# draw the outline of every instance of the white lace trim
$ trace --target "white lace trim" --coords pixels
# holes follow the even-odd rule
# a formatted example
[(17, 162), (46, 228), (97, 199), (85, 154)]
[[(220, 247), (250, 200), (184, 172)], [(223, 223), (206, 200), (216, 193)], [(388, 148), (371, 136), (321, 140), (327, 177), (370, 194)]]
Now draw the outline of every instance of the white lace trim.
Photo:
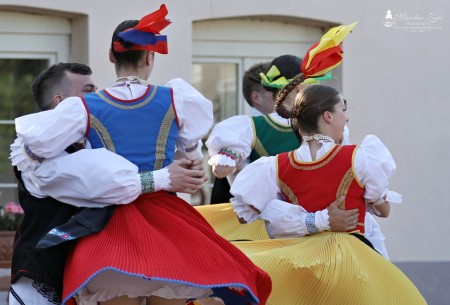
[(171, 182), (170, 177), (169, 171), (167, 167), (164, 168), (159, 170), (154, 171), (153, 174), (155, 191), (164, 190), (169, 191)]
[(11, 150), (9, 160), (10, 158), (12, 166), (17, 166), (17, 167), (19, 171), (23, 171), (26, 169), (30, 169), (28, 170), (32, 171), (39, 165), (39, 161), (29, 158), (27, 154), (25, 153), (24, 146), (25, 144), (22, 138), (16, 138), (13, 144), (11, 144), (10, 149)]
[(173, 298), (186, 299), (191, 297), (198, 298), (205, 298), (212, 294), (212, 290), (208, 288), (204, 288), (184, 285), (180, 283), (174, 283), (157, 280), (149, 280), (138, 276), (128, 275), (112, 270), (107, 270), (95, 276), (87, 285), (80, 289), (75, 296), (79, 305), (96, 305), (100, 302), (103, 302), (126, 294), (129, 298), (144, 297), (153, 295), (169, 299)]
[(219, 165), (236, 167), (237, 165), (237, 163), (235, 159), (233, 159), (230, 157), (223, 154), (215, 154), (208, 160), (208, 164), (212, 166), (217, 166)]
[(329, 220), (328, 209), (326, 209), (319, 211), (315, 212), (315, 225), (317, 229), (321, 232), (325, 231), (330, 230)]

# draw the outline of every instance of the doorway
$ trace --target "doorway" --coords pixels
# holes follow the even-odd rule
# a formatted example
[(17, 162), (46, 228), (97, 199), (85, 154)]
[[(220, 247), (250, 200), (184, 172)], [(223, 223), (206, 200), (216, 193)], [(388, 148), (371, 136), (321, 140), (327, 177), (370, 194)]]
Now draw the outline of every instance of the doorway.
[[(288, 21), (282, 17), (255, 16), (249, 17), (196, 21), (193, 25), (193, 48), (192, 85), (213, 102), (214, 116), (215, 123), (239, 114), (252, 115), (252, 111), (242, 95), (242, 79), (244, 72), (254, 64), (262, 62), (270, 62), (273, 58), (286, 54), (291, 54), (302, 57), (313, 43), (318, 41), (328, 26), (313, 26), (306, 23), (302, 20), (291, 19)], [(192, 201), (196, 204), (209, 204), (210, 194), (213, 184), (214, 177), (207, 162), (209, 156), (204, 146), (204, 165), (208, 172), (210, 180), (205, 183), (202, 196), (204, 202), (198, 202), (194, 195)]]

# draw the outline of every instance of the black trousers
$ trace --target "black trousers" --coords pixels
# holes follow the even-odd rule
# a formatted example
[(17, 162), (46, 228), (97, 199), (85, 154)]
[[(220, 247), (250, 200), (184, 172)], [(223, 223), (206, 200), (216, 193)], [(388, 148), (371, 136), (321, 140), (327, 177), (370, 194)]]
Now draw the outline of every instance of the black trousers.
[(229, 200), (233, 197), (230, 193), (230, 186), (228, 182), (227, 178), (218, 178), (216, 177), (214, 181), (214, 182), (211, 194), (210, 204), (227, 203), (231, 201)]

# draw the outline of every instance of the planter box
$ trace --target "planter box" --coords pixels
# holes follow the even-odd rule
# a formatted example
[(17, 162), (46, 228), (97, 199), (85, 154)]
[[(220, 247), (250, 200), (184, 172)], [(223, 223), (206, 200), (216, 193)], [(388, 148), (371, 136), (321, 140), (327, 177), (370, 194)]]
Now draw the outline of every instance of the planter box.
[(13, 248), (14, 239), (15, 235), (15, 231), (0, 231), (0, 268), (11, 268), (11, 264)]

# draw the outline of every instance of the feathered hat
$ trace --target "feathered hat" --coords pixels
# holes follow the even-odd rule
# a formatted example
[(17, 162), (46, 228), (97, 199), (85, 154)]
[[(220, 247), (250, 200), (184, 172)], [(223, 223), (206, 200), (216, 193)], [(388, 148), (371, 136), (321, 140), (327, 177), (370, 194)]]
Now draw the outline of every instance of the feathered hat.
[[(351, 32), (358, 22), (355, 22), (346, 26), (343, 25), (332, 28), (325, 34), (321, 37), (320, 41), (311, 46), (304, 57), (300, 66), (300, 71), (305, 77), (303, 84), (315, 83), (319, 80), (331, 79), (331, 70), (341, 64), (343, 57), (343, 51), (341, 47), (343, 39)], [(262, 85), (275, 88), (282, 88), (293, 79), (286, 79), (280, 72), (276, 66), (272, 66), (266, 74), (261, 73), (260, 76)]]
[(159, 10), (149, 14), (142, 18), (135, 27), (131, 28), (119, 33), (113, 43), (113, 48), (115, 52), (123, 52), (133, 50), (144, 50), (157, 52), (163, 54), (168, 54), (167, 36), (163, 35), (160, 35), (160, 31), (169, 25), (172, 22), (164, 17), (169, 13), (166, 7), (163, 3)]

